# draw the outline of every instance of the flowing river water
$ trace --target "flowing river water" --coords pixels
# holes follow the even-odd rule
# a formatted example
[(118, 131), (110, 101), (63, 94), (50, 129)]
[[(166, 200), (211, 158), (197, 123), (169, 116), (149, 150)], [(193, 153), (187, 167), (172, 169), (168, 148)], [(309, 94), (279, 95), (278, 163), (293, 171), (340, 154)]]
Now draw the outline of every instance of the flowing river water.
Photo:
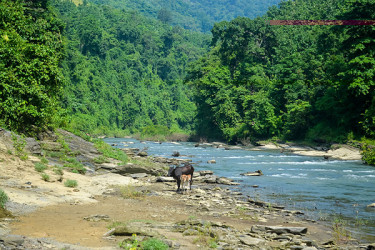
[[(251, 198), (286, 206), (286, 209), (303, 211), (311, 219), (323, 221), (330, 223), (339, 221), (352, 232), (353, 236), (367, 242), (375, 242), (375, 208), (368, 208), (367, 205), (375, 202), (375, 167), (364, 165), (359, 161), (326, 160), (321, 157), (311, 157), (282, 153), (278, 151), (266, 150), (259, 151), (253, 150), (226, 150), (222, 148), (206, 147), (195, 147), (193, 143), (186, 142), (178, 143), (172, 143), (166, 142), (161, 144), (154, 142), (141, 142), (135, 139), (107, 138), (106, 142), (118, 148), (124, 147), (146, 149), (149, 155), (171, 158), (174, 151), (178, 151), (185, 158), (192, 159), (195, 164), (196, 171), (205, 170), (212, 170), (216, 175), (230, 178), (241, 184), (234, 188)], [(264, 176), (243, 176), (239, 174), (257, 170), (261, 170)], [(217, 164), (208, 164), (207, 160), (215, 160)], [(255, 184), (259, 188), (253, 188)]]

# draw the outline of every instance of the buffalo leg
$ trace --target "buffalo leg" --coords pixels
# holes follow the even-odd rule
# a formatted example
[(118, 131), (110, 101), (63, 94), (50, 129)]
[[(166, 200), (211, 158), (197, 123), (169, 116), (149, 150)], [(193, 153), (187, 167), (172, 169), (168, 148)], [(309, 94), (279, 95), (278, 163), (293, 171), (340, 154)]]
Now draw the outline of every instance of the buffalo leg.
[(180, 190), (181, 179), (179, 177), (177, 180), (177, 188), (178, 186), (177, 192), (181, 191)]

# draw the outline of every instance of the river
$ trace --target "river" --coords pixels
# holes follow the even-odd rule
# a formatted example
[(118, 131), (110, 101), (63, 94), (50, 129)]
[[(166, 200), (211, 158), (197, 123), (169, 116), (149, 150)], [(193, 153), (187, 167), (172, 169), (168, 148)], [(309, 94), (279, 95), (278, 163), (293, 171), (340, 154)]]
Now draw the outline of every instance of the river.
[[(216, 175), (230, 178), (241, 184), (234, 188), (251, 198), (286, 206), (287, 209), (303, 211), (309, 219), (324, 221), (331, 223), (335, 220), (340, 220), (352, 233), (355, 238), (368, 242), (375, 242), (375, 209), (366, 206), (375, 202), (375, 168), (364, 165), (359, 161), (326, 160), (321, 157), (310, 157), (284, 153), (270, 150), (259, 151), (251, 150), (226, 150), (222, 148), (206, 147), (208, 148), (195, 147), (193, 143), (186, 142), (178, 143), (172, 143), (166, 142), (161, 144), (154, 142), (141, 142), (134, 139), (108, 138), (104, 140), (110, 144), (114, 144), (119, 148), (125, 147), (147, 149), (148, 155), (167, 157), (172, 157), (173, 152), (178, 151), (185, 158), (192, 159), (195, 164), (196, 171), (205, 170), (212, 170)], [(241, 176), (242, 172), (262, 170), (264, 176)], [(217, 164), (208, 164), (207, 160), (215, 160)], [(255, 184), (259, 188), (253, 188)]]

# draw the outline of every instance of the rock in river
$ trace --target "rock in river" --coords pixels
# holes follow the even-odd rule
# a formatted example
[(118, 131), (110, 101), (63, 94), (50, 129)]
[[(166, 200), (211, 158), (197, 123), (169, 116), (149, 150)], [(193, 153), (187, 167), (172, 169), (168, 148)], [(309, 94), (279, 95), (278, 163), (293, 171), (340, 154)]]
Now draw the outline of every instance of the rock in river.
[(256, 170), (258, 171), (252, 172), (243, 173), (240, 175), (247, 176), (262, 176), (263, 174), (261, 170)]

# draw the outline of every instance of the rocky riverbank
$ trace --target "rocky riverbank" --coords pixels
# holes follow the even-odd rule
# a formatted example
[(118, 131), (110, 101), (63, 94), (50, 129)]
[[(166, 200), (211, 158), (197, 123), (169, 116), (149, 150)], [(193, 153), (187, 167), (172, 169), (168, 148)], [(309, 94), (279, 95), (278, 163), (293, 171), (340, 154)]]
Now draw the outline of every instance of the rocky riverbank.
[(234, 150), (238, 149), (249, 150), (277, 150), (283, 153), (298, 154), (296, 155), (324, 157), (324, 159), (353, 160), (361, 160), (362, 158), (360, 149), (349, 145), (343, 144), (335, 144), (328, 146), (317, 146), (315, 147), (292, 144), (265, 142), (258, 142), (258, 146), (242, 146), (238, 145), (234, 146), (219, 142), (213, 142), (211, 143), (197, 143), (195, 147), (210, 147), (223, 148), (227, 150)]
[[(309, 220), (299, 211), (286, 211), (283, 207), (256, 200), (251, 200), (230, 188), (237, 184), (229, 179), (215, 176), (213, 172), (195, 170), (193, 189), (185, 193), (176, 193), (176, 184), (171, 178), (165, 177), (168, 164), (182, 163), (169, 159), (148, 157), (144, 154), (133, 153), (129, 163), (118, 165), (119, 161), (113, 159), (108, 162), (96, 161), (101, 155), (93, 145), (65, 131), (59, 131), (59, 136), (47, 135), (40, 141), (28, 140), (29, 160), (21, 160), (15, 155), (9, 133), (3, 130), (0, 134), (0, 188), (4, 190), (10, 198), (5, 207), (14, 214), (15, 218), (2, 218), (0, 224), (0, 248), (8, 249), (118, 249), (120, 245), (138, 245), (150, 238), (158, 239), (173, 249), (203, 249), (213, 247), (224, 249), (331, 249), (366, 249), (369, 244), (361, 245), (354, 240), (344, 236), (320, 223)], [(48, 169), (44, 171), (52, 177), (47, 182), (35, 168), (35, 164), (41, 161), (40, 155), (48, 148), (55, 152), (60, 152), (68, 146), (74, 154), (70, 155), (84, 164), (87, 171), (85, 175), (74, 173), (63, 167), (63, 175), (58, 178), (53, 170), (62, 164), (59, 157), (48, 156)], [(78, 182), (77, 187), (68, 187), (63, 184), (67, 178)]]

